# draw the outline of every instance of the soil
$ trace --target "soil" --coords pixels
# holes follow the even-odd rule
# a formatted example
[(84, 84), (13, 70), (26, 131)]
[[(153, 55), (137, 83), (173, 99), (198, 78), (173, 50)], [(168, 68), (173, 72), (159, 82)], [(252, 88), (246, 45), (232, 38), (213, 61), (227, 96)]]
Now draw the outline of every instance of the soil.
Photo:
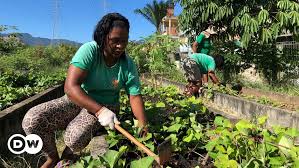
[(242, 91), (242, 95), (245, 96), (254, 96), (258, 98), (263, 96), (268, 98), (270, 100), (279, 103), (278, 108), (281, 108), (293, 111), (299, 111), (299, 97), (297, 96), (292, 96), (284, 94), (270, 92), (257, 89), (247, 88), (243, 88)]

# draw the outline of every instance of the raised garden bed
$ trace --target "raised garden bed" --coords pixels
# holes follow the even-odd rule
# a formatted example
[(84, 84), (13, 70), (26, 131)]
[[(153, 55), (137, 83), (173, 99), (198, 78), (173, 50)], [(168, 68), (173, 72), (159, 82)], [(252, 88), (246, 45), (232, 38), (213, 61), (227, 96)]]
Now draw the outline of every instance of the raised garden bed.
[[(233, 124), (227, 119), (209, 112), (200, 99), (191, 98), (187, 98), (178, 92), (175, 87), (157, 87), (156, 89), (145, 87), (143, 92), (147, 117), (148, 117), (150, 133), (145, 137), (137, 138), (145, 145), (155, 152), (157, 151), (156, 147), (166, 139), (170, 139), (173, 152), (170, 159), (164, 166), (176, 168), (187, 167), (250, 167), (255, 165), (259, 167), (288, 166), (297, 166), (299, 148), (294, 145), (294, 138), (299, 135), (298, 131), (291, 129), (279, 127), (275, 127), (274, 132), (270, 132), (264, 125), (267, 120), (266, 116), (259, 118), (254, 122), (250, 122), (242, 119), (235, 124)], [(109, 145), (109, 150), (102, 156), (98, 160), (88, 155), (80, 159), (75, 165), (85, 167), (92, 165), (96, 166), (117, 167), (160, 167), (154, 162), (154, 158), (148, 157), (139, 149), (119, 133), (114, 131), (109, 131), (106, 138)], [(132, 115), (128, 99), (126, 96), (121, 98), (122, 105), (119, 117), (123, 127), (136, 137), (138, 137), (139, 131), (136, 120), (132, 120)]]
[[(268, 121), (266, 117), (259, 118), (255, 122), (251, 123), (245, 120), (236, 121), (236, 124), (231, 123), (228, 119), (220, 116), (216, 116), (207, 110), (201, 99), (187, 98), (178, 92), (177, 88), (172, 87), (170, 88), (158, 87), (154, 89), (146, 86), (143, 90), (146, 112), (149, 122), (150, 133), (145, 137), (140, 137), (139, 140), (156, 153), (156, 147), (166, 139), (170, 139), (172, 145), (173, 153), (170, 160), (165, 166), (174, 167), (223, 167), (224, 165), (232, 167), (256, 165), (265, 167), (278, 166), (298, 166), (299, 149), (294, 144), (294, 140), (299, 134), (296, 130), (287, 128), (275, 127), (271, 133), (264, 125)], [(115, 131), (108, 131), (106, 138), (110, 149), (102, 156), (98, 159), (91, 157), (88, 153), (79, 160), (74, 166), (93, 167), (105, 166), (108, 167), (158, 167), (153, 158), (147, 156), (128, 140), (119, 133)], [(137, 138), (140, 130), (136, 127), (137, 123), (133, 117), (127, 96), (122, 96), (121, 101), (122, 105), (119, 117), (123, 127)]]

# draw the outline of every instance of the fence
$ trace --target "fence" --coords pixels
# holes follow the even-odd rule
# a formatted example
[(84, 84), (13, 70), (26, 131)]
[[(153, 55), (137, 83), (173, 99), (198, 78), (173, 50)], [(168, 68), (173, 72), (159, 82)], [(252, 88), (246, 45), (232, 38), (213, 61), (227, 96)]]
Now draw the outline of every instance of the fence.
[(299, 85), (299, 42), (293, 41), (288, 41), (284, 42), (278, 42), (277, 45), (278, 50), (282, 53), (282, 57), (281, 58), (286, 64), (284, 73), (279, 75), (280, 79), (280, 80), (285, 81), (291, 82), (294, 84)]

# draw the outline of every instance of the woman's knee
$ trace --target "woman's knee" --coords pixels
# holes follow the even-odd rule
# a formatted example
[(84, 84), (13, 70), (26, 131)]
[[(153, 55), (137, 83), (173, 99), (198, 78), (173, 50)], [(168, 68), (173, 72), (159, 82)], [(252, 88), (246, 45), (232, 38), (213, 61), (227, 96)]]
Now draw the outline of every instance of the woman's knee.
[(39, 112), (36, 111), (39, 111), (41, 109), (39, 104), (38, 106), (32, 107), (32, 108), (28, 110), (23, 119), (22, 123), (22, 127), (26, 134), (29, 134), (33, 132), (34, 131), (38, 131), (38, 128), (41, 121), (42, 117)]
[(98, 126), (98, 124), (96, 119), (97, 118), (92, 115), (88, 113), (85, 109), (83, 109), (78, 116), (75, 117), (69, 124), (66, 129), (65, 135), (64, 138), (65, 144), (74, 151), (76, 152), (81, 150), (85, 147), (86, 147), (93, 137), (93, 135)]
[(68, 130), (65, 132), (64, 141), (66, 145), (67, 146), (74, 152), (78, 152), (82, 150), (88, 145), (91, 140), (93, 136), (92, 132), (88, 132), (92, 130), (83, 130), (77, 129), (79, 130), (68, 131)]

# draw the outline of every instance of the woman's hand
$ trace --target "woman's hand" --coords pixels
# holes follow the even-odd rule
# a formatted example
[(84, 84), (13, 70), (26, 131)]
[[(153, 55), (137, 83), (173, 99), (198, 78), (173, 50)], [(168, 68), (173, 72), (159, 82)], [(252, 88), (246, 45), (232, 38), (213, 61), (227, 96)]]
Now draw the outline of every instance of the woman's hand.
[(115, 113), (112, 112), (112, 111), (105, 107), (102, 107), (96, 114), (97, 118), (101, 125), (105, 127), (109, 126), (110, 129), (114, 130), (114, 124), (120, 124), (120, 123), (117, 118)]
[(146, 135), (148, 131), (147, 127), (147, 120), (145, 114), (143, 101), (141, 95), (130, 95), (130, 101), (131, 107), (135, 117), (137, 118), (138, 122), (138, 127), (143, 129), (140, 131), (142, 135)]
[(146, 126), (140, 126), (141, 129), (139, 133), (139, 137), (146, 137), (148, 132), (148, 127)]

